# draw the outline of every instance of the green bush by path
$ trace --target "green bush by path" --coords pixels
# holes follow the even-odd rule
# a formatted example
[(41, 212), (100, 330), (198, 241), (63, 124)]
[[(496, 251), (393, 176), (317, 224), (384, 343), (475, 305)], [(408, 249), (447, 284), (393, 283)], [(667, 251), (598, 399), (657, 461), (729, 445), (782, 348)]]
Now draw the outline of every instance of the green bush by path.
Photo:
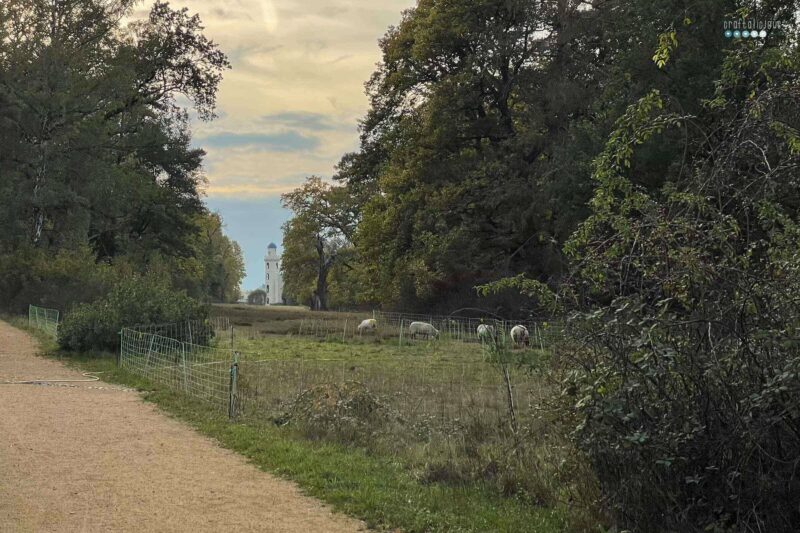
[(109, 265), (97, 262), (89, 247), (83, 247), (73, 250), (62, 250), (56, 253), (31, 247), (21, 247), (13, 253), (0, 254), (0, 306), (0, 310), (12, 313), (22, 313), (27, 311), (29, 304), (58, 309), (62, 314), (75, 304), (92, 301), (106, 293), (116, 280), (126, 275), (125, 268), (114, 268)]
[(119, 344), (119, 332), (122, 327), (140, 324), (159, 324), (206, 318), (207, 308), (181, 291), (172, 290), (168, 281), (152, 276), (135, 277), (116, 283), (108, 295), (92, 303), (78, 305), (67, 314), (59, 329), (59, 345), (66, 350), (81, 351), (96, 349), (116, 351)]

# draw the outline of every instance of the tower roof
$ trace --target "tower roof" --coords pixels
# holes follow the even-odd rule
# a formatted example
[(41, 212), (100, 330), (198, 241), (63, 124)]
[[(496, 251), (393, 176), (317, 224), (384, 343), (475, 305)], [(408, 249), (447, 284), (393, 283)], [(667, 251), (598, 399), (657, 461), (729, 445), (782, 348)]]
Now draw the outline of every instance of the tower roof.
[(277, 249), (277, 247), (275, 243), (273, 242), (271, 242), (268, 246), (267, 248), (270, 249)]

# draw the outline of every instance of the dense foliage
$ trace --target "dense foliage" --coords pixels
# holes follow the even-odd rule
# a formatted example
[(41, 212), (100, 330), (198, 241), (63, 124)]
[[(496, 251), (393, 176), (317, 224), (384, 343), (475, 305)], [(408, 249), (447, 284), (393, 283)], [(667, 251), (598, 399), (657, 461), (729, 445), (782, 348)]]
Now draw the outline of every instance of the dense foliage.
[[(353, 255), (352, 240), (356, 217), (353, 199), (346, 188), (331, 186), (317, 177), (309, 177), (303, 186), (282, 196), (282, 204), (295, 214), (284, 226), (283, 252), (281, 268), (284, 278), (284, 293), (292, 300), (308, 304), (312, 309), (323, 310), (328, 309), (330, 286), (334, 282), (333, 295), (338, 296), (342, 285), (347, 285), (347, 281), (341, 282), (343, 269), (352, 270), (350, 259)], [(355, 299), (352, 294), (333, 303), (351, 302)]]
[(251, 305), (265, 305), (267, 297), (265, 290), (257, 289), (250, 292), (247, 296), (247, 303)]
[[(359, 258), (350, 275), (359, 281), (361, 299), (407, 308), (453, 308), (476, 299), (474, 285), (520, 273), (555, 286), (568, 266), (561, 246), (589, 212), (586, 204), (592, 193), (591, 161), (603, 148), (604, 140), (627, 105), (654, 87), (680, 98), (686, 112), (694, 112), (711, 92), (722, 62), (725, 41), (720, 26), (726, 12), (734, 10), (733, 2), (710, 0), (698, 2), (589, 2), (577, 1), (550, 2), (475, 0), (420, 0), (381, 41), (382, 60), (367, 86), (371, 107), (361, 124), (361, 148), (341, 159), (336, 178), (349, 189), (356, 202), (357, 227), (352, 240)], [(678, 134), (648, 148), (636, 180), (651, 189), (664, 182), (659, 164), (679, 159), (684, 148)], [(680, 46), (671, 50), (670, 68), (662, 69), (652, 60), (653, 51), (667, 35), (680, 40)], [(504, 313), (516, 315), (520, 300), (492, 304), (506, 306)]]
[[(577, 267), (569, 288), (579, 307), (587, 309), (574, 320), (585, 347), (568, 355), (574, 365), (567, 387), (576, 398), (573, 408), (579, 421), (575, 436), (590, 458), (621, 523), (640, 531), (796, 531), (800, 525), (800, 486), (796, 474), (800, 453), (800, 352), (798, 348), (800, 265), (800, 57), (795, 39), (775, 47), (745, 45), (729, 53), (715, 92), (696, 117), (673, 112), (672, 102), (655, 91), (629, 108), (596, 164), (597, 188), (591, 203), (593, 212), (568, 243)], [(650, 193), (635, 185), (637, 148), (659, 143), (670, 127), (684, 132), (686, 156), (675, 165), (665, 165), (666, 185)]]
[[(207, 211), (201, 201), (203, 151), (190, 146), (189, 113), (206, 120), (213, 117), (216, 91), (228, 61), (215, 44), (203, 36), (200, 20), (163, 2), (154, 3), (147, 18), (124, 24), (134, 2), (130, 0), (11, 0), (0, 3), (0, 242), (0, 306), (17, 312), (30, 302), (57, 304), (63, 311), (65, 302), (92, 300), (108, 288), (110, 268), (118, 276), (162, 270), (170, 273), (174, 284), (200, 299), (235, 300), (243, 270), (240, 249), (221, 233), (221, 219)], [(75, 293), (55, 295), (59, 283)], [(62, 258), (50, 266), (45, 258)]]
[(78, 305), (72, 308), (59, 328), (58, 341), (61, 347), (69, 350), (80, 351), (95, 349), (116, 351), (119, 347), (119, 333), (122, 328), (138, 325), (175, 323), (190, 320), (201, 320), (207, 317), (207, 308), (188, 296), (184, 292), (172, 290), (168, 280), (150, 276), (144, 277), (136, 276), (116, 283), (107, 295), (91, 303)]

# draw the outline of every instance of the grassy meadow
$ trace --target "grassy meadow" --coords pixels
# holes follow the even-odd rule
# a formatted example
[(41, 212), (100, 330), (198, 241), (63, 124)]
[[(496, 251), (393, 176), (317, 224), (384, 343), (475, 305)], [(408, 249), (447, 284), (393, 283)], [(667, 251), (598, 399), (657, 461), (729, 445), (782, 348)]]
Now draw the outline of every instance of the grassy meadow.
[[(401, 418), (389, 417), (380, 399), (361, 387), (323, 386), (303, 402), (302, 396), (281, 416), (245, 416), (233, 421), (201, 400), (191, 398), (162, 383), (151, 381), (116, 367), (114, 354), (98, 353), (81, 355), (60, 353), (52, 339), (33, 329), (42, 344), (43, 352), (83, 371), (99, 372), (104, 380), (138, 389), (146, 400), (156, 403), (164, 412), (187, 423), (230, 449), (242, 454), (260, 468), (295, 481), (306, 493), (324, 500), (338, 510), (362, 519), (374, 529), (414, 532), (433, 531), (529, 531), (542, 533), (599, 530), (598, 517), (587, 503), (596, 490), (591, 476), (568, 460), (574, 451), (561, 439), (542, 425), (518, 430), (537, 435), (535, 447), (514, 448), (506, 438), (493, 442), (486, 441), (489, 435), (509, 437), (510, 428), (487, 428), (475, 419), (460, 438), (411, 431)], [(342, 343), (276, 336), (267, 339), (277, 351), (282, 344), (285, 357), (295, 348), (341, 357)], [(375, 345), (357, 346), (361, 349), (372, 349), (373, 360), (382, 361), (387, 354), (413, 359), (424, 356), (411, 347)], [(329, 400), (352, 407), (343, 411), (325, 408)], [(25, 320), (14, 320), (14, 325), (27, 329)]]
[[(544, 408), (559, 392), (558, 384), (550, 374), (550, 351), (531, 348), (518, 349), (506, 345), (499, 354), (476, 342), (463, 342), (444, 335), (438, 340), (403, 340), (389, 328), (379, 326), (378, 335), (347, 334), (346, 324), (358, 324), (369, 313), (316, 313), (300, 308), (233, 306), (216, 306), (213, 313), (228, 316), (234, 329), (232, 344), (239, 355), (239, 404), (241, 420), (269, 421), (308, 441), (332, 443), (394, 461), (421, 483), (456, 488), (479, 487), (503, 498), (508, 498), (546, 509), (572, 508), (564, 529), (588, 530), (597, 523), (593, 504), (597, 495), (593, 477)], [(216, 343), (227, 348), (232, 341), (221, 336)]]

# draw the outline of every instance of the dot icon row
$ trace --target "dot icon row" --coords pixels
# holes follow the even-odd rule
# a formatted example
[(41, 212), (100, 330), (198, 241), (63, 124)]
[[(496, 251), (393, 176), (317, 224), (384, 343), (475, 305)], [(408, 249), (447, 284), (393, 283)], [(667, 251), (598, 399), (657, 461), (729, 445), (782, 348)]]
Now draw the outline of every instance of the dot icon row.
[(757, 31), (755, 30), (749, 31), (751, 30), (725, 30), (724, 35), (728, 38), (765, 38), (767, 34), (766, 30)]

